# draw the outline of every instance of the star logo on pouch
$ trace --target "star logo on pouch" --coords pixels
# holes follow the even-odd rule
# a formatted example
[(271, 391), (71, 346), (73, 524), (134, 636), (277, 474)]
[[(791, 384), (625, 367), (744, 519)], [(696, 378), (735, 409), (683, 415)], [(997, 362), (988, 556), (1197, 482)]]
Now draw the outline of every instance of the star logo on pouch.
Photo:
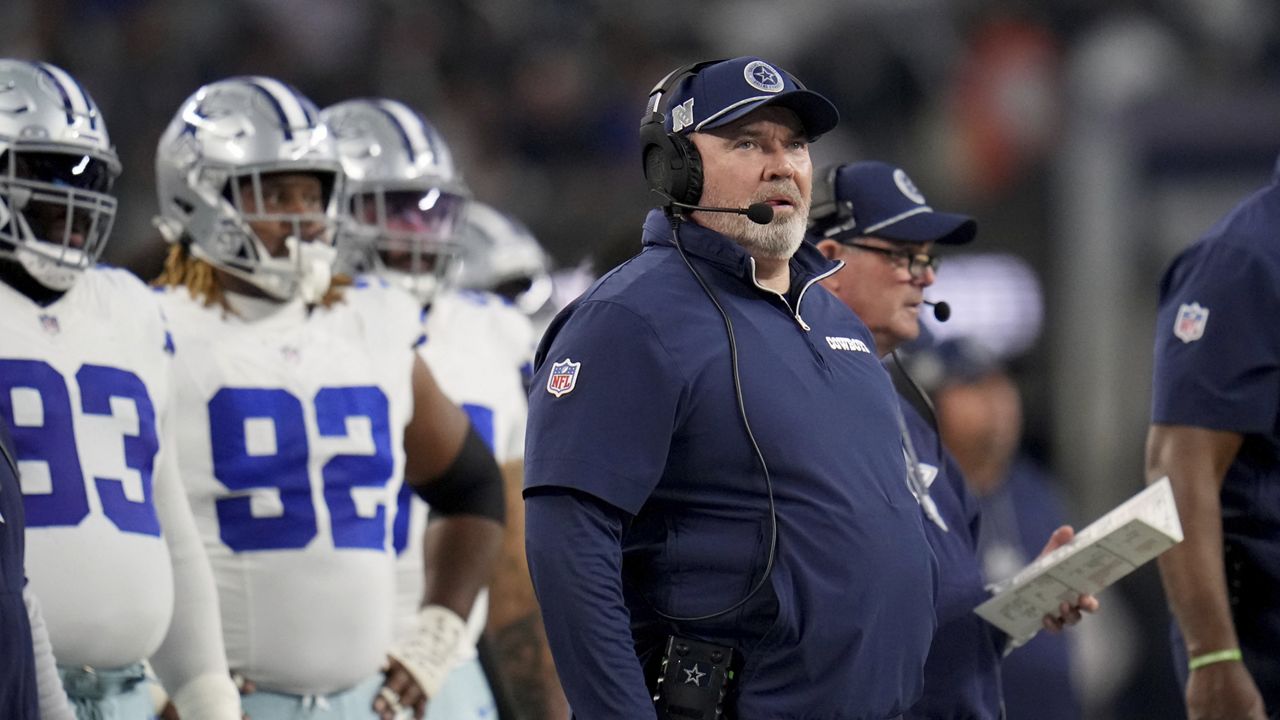
[(1210, 311), (1198, 303), (1194, 302), (1189, 304), (1182, 304), (1175, 319), (1174, 334), (1186, 344), (1200, 339), (1204, 333)]
[(684, 682), (684, 684), (691, 684), (701, 688), (702, 685), (702, 680), (707, 674), (699, 670), (699, 665), (695, 663), (692, 668), (683, 669), (686, 675)]

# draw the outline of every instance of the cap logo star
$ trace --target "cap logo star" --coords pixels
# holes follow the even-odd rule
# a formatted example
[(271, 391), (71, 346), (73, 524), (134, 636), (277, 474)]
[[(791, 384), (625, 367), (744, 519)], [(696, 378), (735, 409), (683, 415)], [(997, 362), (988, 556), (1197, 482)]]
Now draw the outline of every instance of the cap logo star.
[(924, 197), (917, 187), (902, 169), (896, 169), (893, 174), (893, 180), (898, 188), (904, 195), (913, 202), (919, 205), (924, 205), (926, 201)]
[(775, 93), (782, 91), (785, 86), (781, 75), (778, 71), (766, 63), (757, 60), (749, 63), (744, 69), (744, 78), (751, 87), (764, 92)]

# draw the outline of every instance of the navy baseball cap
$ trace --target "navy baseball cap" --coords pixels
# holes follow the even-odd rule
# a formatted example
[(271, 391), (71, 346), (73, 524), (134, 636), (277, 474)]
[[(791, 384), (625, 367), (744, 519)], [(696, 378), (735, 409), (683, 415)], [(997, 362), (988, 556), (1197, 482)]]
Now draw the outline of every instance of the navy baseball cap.
[(934, 211), (904, 170), (884, 162), (865, 161), (834, 166), (825, 171), (826, 177), (816, 177), (810, 217), (810, 232), (819, 239), (831, 238), (845, 243), (859, 237), (871, 236), (898, 242), (957, 245), (972, 242), (976, 233), (976, 222), (969, 216)]
[(686, 79), (662, 101), (666, 108), (666, 129), (673, 133), (705, 131), (728, 124), (766, 105), (786, 107), (797, 115), (807, 135), (812, 139), (830, 131), (838, 124), (839, 114), (834, 105), (822, 95), (807, 89), (789, 73), (757, 57), (745, 56), (717, 62), (702, 68)]

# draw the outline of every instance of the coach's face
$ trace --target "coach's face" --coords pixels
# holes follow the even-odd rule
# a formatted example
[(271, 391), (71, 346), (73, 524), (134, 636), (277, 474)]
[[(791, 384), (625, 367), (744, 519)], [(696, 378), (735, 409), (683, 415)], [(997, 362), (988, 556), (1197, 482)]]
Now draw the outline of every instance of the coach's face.
[(812, 170), (807, 136), (797, 116), (786, 108), (765, 106), (728, 125), (689, 135), (702, 157), (704, 182), (700, 205), (743, 208), (754, 203), (764, 203), (773, 207), (774, 217), (768, 225), (757, 225), (741, 214), (695, 212), (692, 217), (700, 224), (736, 240), (754, 256), (789, 259), (803, 239), (810, 201)]
[(874, 237), (862, 237), (856, 239), (856, 245), (847, 245), (831, 239), (820, 240), (817, 247), (828, 259), (844, 261), (845, 265), (836, 273), (823, 280), (822, 284), (856, 313), (872, 333), (878, 354), (882, 356), (919, 336), (919, 315), (924, 290), (935, 281), (933, 268), (925, 267), (913, 274), (907, 255), (928, 255), (933, 243), (900, 243)]

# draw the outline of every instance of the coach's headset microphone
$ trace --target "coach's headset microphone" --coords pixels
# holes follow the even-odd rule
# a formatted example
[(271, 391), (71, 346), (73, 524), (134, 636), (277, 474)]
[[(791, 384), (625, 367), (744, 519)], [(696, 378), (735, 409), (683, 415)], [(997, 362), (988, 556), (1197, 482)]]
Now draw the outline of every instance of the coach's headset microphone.
[(923, 303), (932, 307), (933, 312), (935, 319), (939, 322), (945, 322), (951, 317), (951, 309), (949, 304), (944, 301), (935, 301), (922, 300)]
[(641, 144), (644, 176), (651, 189), (665, 200), (664, 208), (671, 224), (674, 245), (689, 271), (720, 314), (727, 334), (736, 402), (742, 424), (761, 470), (767, 491), (770, 521), (769, 543), (765, 567), (759, 580), (740, 600), (716, 612), (698, 616), (676, 616), (665, 613), (644, 599), (658, 616), (673, 622), (701, 622), (725, 615), (745, 605), (769, 580), (776, 558), (778, 527), (772, 482), (767, 463), (752, 430), (743, 399), (736, 343), (732, 321), (714, 293), (687, 256), (679, 237), (682, 214), (674, 209), (741, 214), (756, 224), (768, 224), (773, 220), (774, 209), (766, 203), (754, 203), (745, 208), (722, 208), (696, 205), (702, 194), (703, 170), (700, 154), (693, 142), (680, 133), (667, 133), (663, 100), (682, 81), (697, 74), (700, 70), (724, 60), (712, 60), (685, 65), (668, 74), (651, 91), (639, 132)]
[(768, 224), (772, 221), (774, 214), (773, 207), (765, 203), (754, 203), (745, 208), (730, 208), (703, 206), (679, 202), (655, 188), (654, 191), (665, 198), (669, 204), (684, 209), (698, 211), (737, 214), (745, 215), (748, 219), (757, 224), (764, 225)]

